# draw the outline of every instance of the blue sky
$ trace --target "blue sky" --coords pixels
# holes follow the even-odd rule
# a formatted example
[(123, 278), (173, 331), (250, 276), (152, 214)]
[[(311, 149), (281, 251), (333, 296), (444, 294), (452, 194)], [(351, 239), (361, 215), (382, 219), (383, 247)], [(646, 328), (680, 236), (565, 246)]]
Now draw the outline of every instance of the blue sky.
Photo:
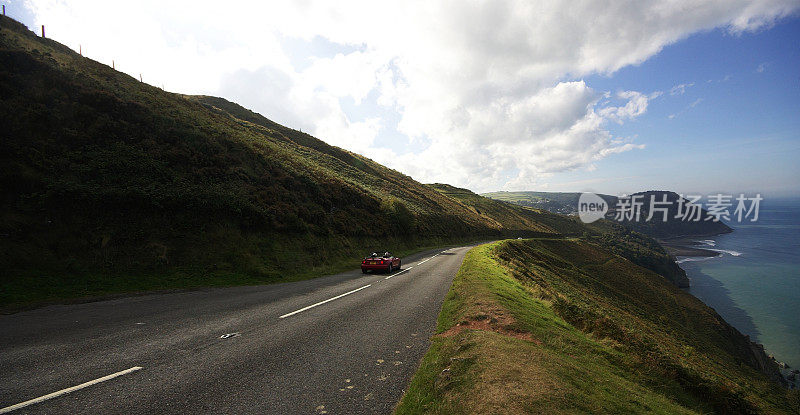
[(618, 194), (650, 189), (667, 189), (685, 193), (761, 193), (769, 197), (800, 196), (800, 120), (800, 4), (795, 0), (676, 0), (671, 2), (630, 0), (573, 4), (547, 0), (451, 1), (229, 2), (223, 9), (211, 1), (142, 1), (134, 8), (99, 0), (6, 0), (10, 13), (37, 32), (46, 23), (48, 35), (100, 62), (116, 62), (117, 69), (174, 92), (217, 95), (232, 100), (283, 124), (306, 131), (330, 143), (364, 155), (424, 182), (445, 182), (480, 192), (499, 190), (590, 191)]
[[(773, 27), (758, 32), (733, 35), (722, 29), (696, 34), (663, 50), (640, 65), (626, 67), (609, 76), (596, 75), (586, 78), (587, 83), (598, 89), (611, 91), (620, 90), (665, 91), (664, 95), (650, 102), (647, 113), (631, 123), (610, 128), (618, 135), (637, 136), (637, 142), (645, 144), (645, 149), (619, 154), (600, 161), (588, 180), (608, 180), (603, 182), (579, 183), (588, 177), (584, 171), (567, 172), (554, 180), (553, 188), (560, 190), (594, 190), (614, 193), (653, 188), (673, 189), (689, 193), (756, 192), (777, 196), (800, 196), (800, 49), (800, 19), (784, 19)], [(668, 94), (671, 87), (688, 84), (683, 93)]]

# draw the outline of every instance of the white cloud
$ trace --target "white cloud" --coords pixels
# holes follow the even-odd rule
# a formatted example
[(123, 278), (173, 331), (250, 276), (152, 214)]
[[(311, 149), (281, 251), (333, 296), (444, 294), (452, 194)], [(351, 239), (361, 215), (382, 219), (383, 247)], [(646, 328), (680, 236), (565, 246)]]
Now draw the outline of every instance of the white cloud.
[(687, 83), (676, 85), (671, 88), (669, 92), (669, 94), (673, 96), (678, 95), (682, 95), (685, 93), (686, 89), (692, 87), (695, 83), (693, 82), (691, 83)]
[(629, 101), (623, 106), (618, 107), (610, 106), (604, 107), (599, 110), (599, 114), (608, 119), (613, 120), (620, 124), (627, 120), (631, 120), (645, 113), (647, 109), (650, 100), (659, 97), (662, 93), (659, 91), (646, 95), (636, 91), (625, 91), (617, 93), (617, 98), (626, 99)]
[[(232, 2), (142, 1), (133, 6), (104, 1), (26, 0), (38, 24), (47, 23), (50, 35), (76, 49), (79, 43), (90, 57), (109, 63), (114, 58), (119, 69), (135, 75), (142, 71), (145, 80), (173, 91), (223, 95), (275, 120), (310, 132), (327, 141), (363, 153), (424, 181), (442, 181), (479, 190), (533, 187), (554, 172), (586, 167), (608, 155), (641, 148), (639, 144), (617, 140), (608, 130), (608, 122), (624, 123), (641, 116), (658, 94), (627, 90), (611, 97), (580, 80), (594, 73), (606, 74), (647, 60), (666, 46), (698, 32), (720, 27), (736, 34), (768, 26), (799, 9), (797, 0), (621, 1), (611, 3), (513, 0), (484, 2), (426, 1), (381, 2), (377, 1)], [(281, 40), (288, 38), (311, 40), (319, 36), (348, 50), (318, 57), (302, 68), (293, 66)], [(376, 147), (376, 136), (391, 126), (378, 114), (388, 109), (398, 116), (397, 130), (411, 138), (410, 152), (396, 152)], [(349, 114), (341, 107), (342, 98), (366, 105), (367, 114)], [(670, 94), (681, 94), (691, 83), (672, 88)]]
[(668, 115), (668, 119), (672, 120), (688, 111), (693, 108), (697, 107), (702, 101), (703, 103), (703, 98), (697, 98), (683, 109), (679, 112)]

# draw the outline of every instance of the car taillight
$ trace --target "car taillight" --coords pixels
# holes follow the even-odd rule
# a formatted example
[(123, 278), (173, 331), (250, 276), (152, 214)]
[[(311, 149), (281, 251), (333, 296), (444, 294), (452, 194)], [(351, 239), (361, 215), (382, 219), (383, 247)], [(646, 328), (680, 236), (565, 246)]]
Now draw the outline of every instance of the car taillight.
[(381, 260), (380, 263), (383, 264), (384, 264), (384, 260)]

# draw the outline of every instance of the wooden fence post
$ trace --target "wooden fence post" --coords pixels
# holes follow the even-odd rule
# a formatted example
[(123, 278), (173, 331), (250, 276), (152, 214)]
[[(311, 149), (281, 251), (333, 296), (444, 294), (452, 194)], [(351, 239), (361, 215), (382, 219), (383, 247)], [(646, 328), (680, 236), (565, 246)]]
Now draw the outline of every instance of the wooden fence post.
[(45, 38), (45, 26), (43, 25), (42, 24), (41, 29), (42, 38)]

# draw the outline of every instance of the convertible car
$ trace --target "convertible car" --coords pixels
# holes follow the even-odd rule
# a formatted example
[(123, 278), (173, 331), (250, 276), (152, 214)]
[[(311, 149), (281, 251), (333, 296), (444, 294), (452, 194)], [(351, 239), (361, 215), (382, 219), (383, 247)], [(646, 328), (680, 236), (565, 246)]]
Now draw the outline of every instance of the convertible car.
[(361, 265), (362, 273), (366, 273), (369, 271), (385, 271), (388, 273), (401, 268), (401, 260), (393, 255), (389, 252), (385, 252), (383, 253), (374, 253), (364, 258)]

